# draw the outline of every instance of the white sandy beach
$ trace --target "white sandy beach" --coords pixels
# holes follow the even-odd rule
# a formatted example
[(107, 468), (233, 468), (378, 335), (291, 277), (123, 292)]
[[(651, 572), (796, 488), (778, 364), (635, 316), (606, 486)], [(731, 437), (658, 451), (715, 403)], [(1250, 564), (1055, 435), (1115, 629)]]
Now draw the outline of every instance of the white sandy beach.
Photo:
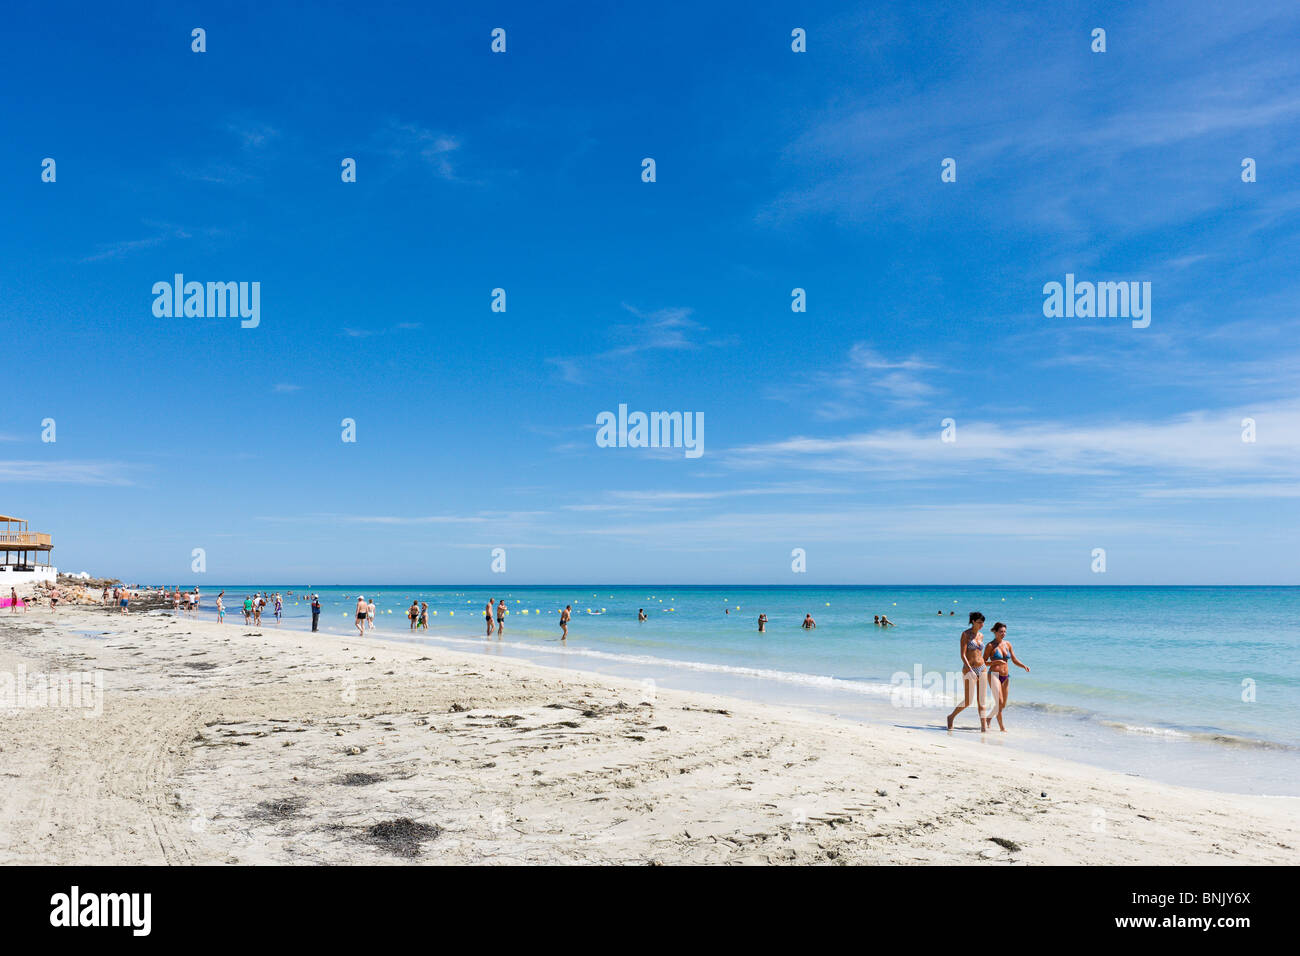
[(31, 675), (94, 670), (104, 675), (101, 716), (67, 708), (27, 707), (1, 711), (0, 771), (5, 783), (0, 822), (0, 861), (6, 864), (679, 863), (835, 863), (1294, 864), (1300, 860), (1300, 799), (1238, 796), (1187, 789), (983, 744), (975, 731), (955, 735), (865, 724), (694, 692), (645, 691), (639, 683), (552, 669), (520, 661), (272, 626), (262, 628), (74, 607), (0, 616), (0, 672)]

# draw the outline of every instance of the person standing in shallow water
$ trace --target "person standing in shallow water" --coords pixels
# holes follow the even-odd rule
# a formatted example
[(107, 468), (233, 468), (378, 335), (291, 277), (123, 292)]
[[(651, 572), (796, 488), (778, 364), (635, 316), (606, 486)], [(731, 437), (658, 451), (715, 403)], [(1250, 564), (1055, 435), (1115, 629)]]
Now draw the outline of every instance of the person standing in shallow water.
[(1029, 673), (1031, 669), (1019, 660), (1012, 649), (1010, 642), (1005, 639), (1007, 627), (1003, 622), (996, 622), (992, 628), (993, 640), (986, 646), (984, 655), (990, 666), (990, 683), (997, 707), (996, 718), (1001, 732), (1006, 732), (1002, 715), (1009, 698), (1009, 661)]
[(504, 623), (506, 612), (506, 603), (503, 598), (497, 603), (496, 610), (496, 633), (499, 638), (503, 631)]
[(318, 631), (318, 626), (321, 610), (321, 606), (318, 595), (313, 595), (311, 605), (312, 623), (311, 630), (314, 632)]
[(984, 643), (982, 628), (985, 618), (979, 611), (971, 611), (969, 617), (970, 627), (960, 635), (959, 652), (963, 665), (964, 701), (947, 716), (947, 730), (952, 731), (955, 717), (975, 700), (980, 720), (980, 731), (987, 732), (989, 721), (984, 709), (987, 692), (987, 676), (988, 668), (983, 659)]
[(561, 611), (559, 623), (562, 630), (562, 641), (567, 641), (567, 632), (568, 626), (571, 616), (571, 605), (566, 605), (565, 609)]
[(765, 633), (765, 630), (768, 619), (766, 613), (761, 613), (758, 617), (758, 633)]

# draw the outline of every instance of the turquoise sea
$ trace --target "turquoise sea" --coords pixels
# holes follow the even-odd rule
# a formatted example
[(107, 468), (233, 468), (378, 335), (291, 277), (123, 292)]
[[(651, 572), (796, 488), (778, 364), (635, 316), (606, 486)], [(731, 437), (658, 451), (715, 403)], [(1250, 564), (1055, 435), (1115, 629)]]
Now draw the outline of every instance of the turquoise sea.
[[(878, 587), (546, 586), (308, 585), (260, 584), (225, 586), (228, 623), (243, 623), (239, 605), (252, 590), (286, 594), (284, 627), (309, 628), (308, 592), (321, 595), (323, 630), (348, 633), (358, 593), (375, 600), (380, 612), (376, 636), (429, 642), (472, 652), (523, 658), (555, 666), (654, 681), (666, 688), (702, 690), (945, 733), (944, 719), (953, 704), (943, 688), (957, 686), (958, 638), (973, 608), (986, 614), (985, 636), (1002, 620), (1017, 655), (1033, 672), (1013, 668), (1006, 734), (980, 735), (974, 707), (958, 716), (956, 737), (972, 746), (1023, 748), (1156, 779), (1232, 792), (1300, 796), (1300, 587)], [(483, 605), (504, 597), (511, 609), (503, 637), (484, 638)], [(404, 613), (413, 599), (429, 603), (429, 629), (412, 634)], [(568, 603), (575, 608), (567, 646), (559, 642), (558, 611)], [(203, 613), (211, 617), (218, 587), (204, 587)], [(884, 630), (871, 622), (882, 613), (898, 625)], [(799, 626), (809, 612), (819, 625), (809, 632)], [(759, 612), (769, 616), (766, 634), (756, 632)], [(923, 699), (912, 687), (935, 691)]]

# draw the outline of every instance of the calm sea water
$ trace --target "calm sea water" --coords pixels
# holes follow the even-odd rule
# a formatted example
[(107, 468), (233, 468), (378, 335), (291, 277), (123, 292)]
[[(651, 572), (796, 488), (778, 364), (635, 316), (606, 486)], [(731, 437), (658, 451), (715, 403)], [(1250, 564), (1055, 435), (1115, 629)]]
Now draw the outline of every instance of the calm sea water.
[[(1008, 623), (1008, 638), (1031, 674), (1013, 667), (1006, 734), (980, 735), (974, 707), (959, 715), (957, 737), (971, 745), (1029, 749), (1161, 780), (1235, 792), (1300, 796), (1300, 588), (904, 587), (701, 587), (697, 586), (473, 587), (353, 585), (310, 588), (322, 597), (324, 630), (348, 632), (358, 592), (375, 600), (380, 612), (378, 635), (656, 682), (659, 686), (715, 692), (942, 733), (958, 671), (958, 637), (972, 608), (987, 615), (986, 637), (996, 620)], [(307, 585), (266, 585), (256, 589), (287, 594), (284, 627), (308, 627)], [(483, 604), (504, 597), (511, 610), (503, 637), (484, 640)], [(411, 634), (404, 614), (412, 599), (429, 603), (430, 629)], [(229, 623), (243, 623), (238, 607), (253, 585), (225, 587)], [(558, 611), (567, 603), (575, 608), (567, 647), (559, 642)], [(900, 692), (916, 682), (938, 690), (927, 703)], [(217, 587), (203, 592), (204, 613), (211, 616)], [(883, 612), (898, 626), (881, 630), (871, 619)], [(770, 618), (765, 635), (756, 633), (759, 612)], [(804, 613), (812, 613), (819, 627), (801, 630)], [(637, 609), (644, 608), (650, 620), (638, 623)]]

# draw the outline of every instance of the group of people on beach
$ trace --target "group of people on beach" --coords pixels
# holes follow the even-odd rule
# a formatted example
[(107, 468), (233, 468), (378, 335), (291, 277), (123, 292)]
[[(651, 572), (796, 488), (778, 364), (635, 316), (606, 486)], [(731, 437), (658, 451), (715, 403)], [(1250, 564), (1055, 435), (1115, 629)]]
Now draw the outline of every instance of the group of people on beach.
[[(245, 625), (260, 626), (265, 608), (271, 605), (277, 624), (282, 621), (283, 611), (283, 599), (279, 591), (269, 596), (266, 592), (256, 593), (247, 595), (241, 604)], [(224, 623), (225, 617), (224, 589), (217, 595), (216, 602), (217, 619), (219, 623)], [(195, 587), (193, 610), (198, 610), (198, 589)]]
[[(962, 664), (963, 700), (947, 717), (947, 727), (951, 732), (957, 715), (974, 704), (977, 708), (981, 732), (987, 732), (995, 718), (1001, 731), (1006, 731), (1003, 715), (1009, 699), (1011, 665), (1031, 671), (1016, 655), (1007, 636), (1007, 624), (997, 621), (991, 629), (992, 637), (986, 640), (983, 629), (986, 619), (980, 611), (969, 613), (969, 626), (959, 637), (959, 656)], [(269, 596), (264, 592), (245, 596), (242, 608), (246, 625), (260, 625), (264, 608), (271, 605), (277, 624), (282, 619), (283, 599), (278, 592)], [(505, 599), (487, 601), (484, 612), (487, 636), (502, 635), (509, 610)], [(170, 592), (163, 590), (164, 599), (170, 597), (176, 613), (196, 613), (200, 606), (199, 588), (184, 593), (178, 587)], [(355, 625), (360, 635), (375, 628), (376, 604), (358, 595), (355, 614)], [(429, 610), (427, 602), (412, 601), (407, 613), (410, 630), (428, 629)], [(128, 612), (129, 594), (126, 589), (104, 587), (102, 602), (118, 604), (122, 615)], [(566, 605), (559, 615), (562, 642), (567, 640), (573, 605)], [(316, 631), (321, 610), (318, 597), (312, 595), (312, 631)], [(224, 623), (225, 603), (223, 590), (216, 598), (217, 620)], [(897, 626), (885, 615), (874, 615), (873, 624), (880, 627)], [(801, 625), (804, 630), (815, 629), (817, 624), (811, 613), (807, 613)], [(769, 618), (761, 612), (757, 621), (759, 633), (765, 633)], [(11, 612), (21, 608), (16, 592), (11, 589)], [(637, 622), (648, 621), (644, 609), (638, 609)], [(52, 609), (57, 599), (57, 590), (50, 595)]]
[(1006, 637), (1007, 625), (1001, 622), (994, 623), (992, 630), (993, 638), (986, 643), (982, 629), (986, 619), (980, 611), (971, 611), (969, 617), (969, 626), (959, 637), (959, 653), (962, 663), (964, 701), (947, 716), (947, 728), (951, 731), (957, 715), (973, 703), (977, 703), (981, 732), (987, 732), (992, 719), (986, 713), (986, 702), (990, 689), (997, 708), (995, 716), (1001, 731), (1005, 732), (1003, 713), (1009, 698), (1009, 665), (1013, 664), (1029, 672), (1030, 667), (1019, 660)]
[[(129, 604), (132, 597), (137, 596), (134, 592), (123, 586), (106, 586), (102, 589), (101, 598), (101, 604), (118, 607), (119, 616), (129, 613)], [(197, 609), (197, 588), (195, 594), (195, 606)], [(165, 599), (168, 593), (164, 590), (161, 594)], [(53, 598), (51, 603), (58, 603)], [(153, 591), (147, 593), (151, 595)]]

